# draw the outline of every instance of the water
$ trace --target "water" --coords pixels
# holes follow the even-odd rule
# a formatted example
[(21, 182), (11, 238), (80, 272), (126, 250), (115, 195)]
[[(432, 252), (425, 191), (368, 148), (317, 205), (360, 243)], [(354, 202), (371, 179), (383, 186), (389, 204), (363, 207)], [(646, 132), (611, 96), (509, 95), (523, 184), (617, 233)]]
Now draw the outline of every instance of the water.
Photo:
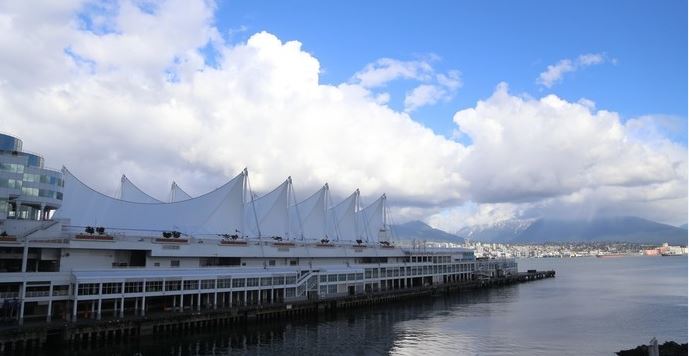
[(687, 343), (687, 257), (625, 257), (619, 258), (535, 259), (519, 261), (519, 269), (557, 270), (557, 277), (513, 286), (465, 293), (460, 295), (422, 298), (381, 306), (344, 311), (321, 317), (252, 326), (235, 326), (228, 329), (182, 336), (145, 338), (135, 343), (82, 350), (65, 350), (64, 354), (137, 355), (230, 355), (249, 354), (272, 355), (585, 355), (611, 355), (618, 350), (633, 348), (655, 337), (661, 342), (670, 340)]

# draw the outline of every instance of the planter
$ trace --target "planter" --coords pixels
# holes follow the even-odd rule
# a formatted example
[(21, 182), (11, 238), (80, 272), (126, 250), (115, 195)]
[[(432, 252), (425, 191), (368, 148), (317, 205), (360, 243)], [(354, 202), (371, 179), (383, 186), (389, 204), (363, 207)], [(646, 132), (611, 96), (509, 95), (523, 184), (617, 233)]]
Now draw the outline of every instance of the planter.
[(188, 239), (174, 238), (156, 238), (153, 242), (164, 244), (186, 244), (190, 241)]
[(79, 240), (98, 241), (113, 241), (113, 236), (107, 235), (93, 235), (83, 234), (79, 234), (75, 236), (75, 239)]
[(0, 238), (0, 242), (17, 242), (17, 237), (15, 236), (11, 236), (12, 235), (8, 236), (1, 236)]
[(245, 246), (247, 245), (247, 241), (243, 240), (222, 240), (221, 242), (220, 240), (220, 245), (225, 246)]

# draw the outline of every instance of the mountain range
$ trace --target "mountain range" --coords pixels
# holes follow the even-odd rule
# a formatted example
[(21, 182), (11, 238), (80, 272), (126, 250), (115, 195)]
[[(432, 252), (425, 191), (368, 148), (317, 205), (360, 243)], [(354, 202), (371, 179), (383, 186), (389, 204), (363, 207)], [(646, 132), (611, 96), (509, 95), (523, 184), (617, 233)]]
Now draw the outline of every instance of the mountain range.
[(556, 242), (593, 242), (606, 241), (629, 242), (645, 244), (660, 244), (666, 242), (672, 245), (681, 245), (686, 246), (688, 233), (686, 225), (678, 227), (631, 216), (622, 217), (600, 217), (587, 220), (539, 219), (517, 219), (500, 221), (492, 224), (468, 226), (453, 234), (434, 228), (420, 221), (413, 221), (403, 224), (392, 226), (393, 234), (397, 239), (462, 243), (465, 239), (475, 241), (502, 243), (533, 243)]
[(585, 220), (536, 219), (530, 220), (510, 220), (488, 225), (473, 226), (462, 228), (457, 234), (471, 240), (480, 241), (506, 243), (540, 243), (552, 241), (569, 242), (618, 241), (639, 243), (660, 244), (666, 241), (672, 245), (687, 245), (687, 229), (631, 216), (623, 217), (601, 217)]
[(464, 239), (461, 237), (432, 227), (421, 221), (411, 221), (406, 223), (397, 225), (392, 225), (391, 228), (393, 235), (396, 239), (411, 241), (411, 240), (441, 242), (464, 243)]

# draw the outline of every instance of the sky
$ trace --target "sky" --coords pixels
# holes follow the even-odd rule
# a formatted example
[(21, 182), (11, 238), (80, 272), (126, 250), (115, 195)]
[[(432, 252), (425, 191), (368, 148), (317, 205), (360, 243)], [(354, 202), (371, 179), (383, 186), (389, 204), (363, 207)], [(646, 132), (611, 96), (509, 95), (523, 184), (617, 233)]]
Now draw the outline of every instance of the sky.
[(562, 218), (632, 215), (671, 224), (687, 222), (687, 3), (682, 1), (472, 2), (351, 1), (347, 2), (288, 1), (83, 1), (45, 2), (41, 7), (11, 0), (0, 5), (0, 131), (23, 138), (25, 149), (43, 153), (49, 166), (65, 166), (96, 189), (114, 195), (121, 173), (152, 195), (164, 199), (173, 179), (191, 195), (203, 194), (248, 167), (252, 188), (261, 194), (292, 176), (297, 196), (305, 197), (328, 182), (335, 197), (343, 197), (360, 187), (364, 205), (385, 192), (395, 222), (419, 219), (451, 233), (467, 225), (489, 224), (509, 219)]

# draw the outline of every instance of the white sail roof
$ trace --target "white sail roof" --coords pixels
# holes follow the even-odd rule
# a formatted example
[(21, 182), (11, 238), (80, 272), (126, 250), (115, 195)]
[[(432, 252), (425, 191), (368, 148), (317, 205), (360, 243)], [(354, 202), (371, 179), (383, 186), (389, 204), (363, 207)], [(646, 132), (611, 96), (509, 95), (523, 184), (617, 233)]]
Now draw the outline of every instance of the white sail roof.
[(386, 196), (383, 194), (381, 197), (365, 208), (356, 213), (357, 223), (357, 235), (360, 239), (368, 241), (378, 241), (380, 231), (385, 228), (384, 213), (384, 209)]
[(357, 240), (356, 213), (357, 202), (359, 194), (359, 190), (358, 189), (346, 199), (327, 211), (327, 225), (328, 237), (340, 240)]
[(69, 219), (72, 226), (101, 226), (113, 229), (148, 230), (157, 231), (179, 231), (185, 234), (216, 234), (231, 233), (242, 228), (244, 203), (244, 193), (246, 170), (222, 186), (211, 192), (193, 199), (174, 203), (141, 203), (119, 200), (105, 195), (92, 189), (79, 180), (63, 167), (64, 183), (64, 196), (62, 206), (55, 212), (55, 218)]
[(285, 238), (289, 237), (289, 213), (288, 209), (289, 197), (289, 193), (291, 182), (291, 178), (288, 179), (272, 191), (245, 204), (245, 233), (250, 237), (268, 237), (277, 236)]
[(327, 233), (326, 224), (326, 198), (328, 186), (326, 185), (313, 194), (309, 197), (299, 203), (290, 205), (289, 209), (290, 221), (290, 230), (294, 235), (304, 239), (323, 239)]
[(179, 187), (176, 182), (173, 181), (172, 184), (171, 188), (168, 202), (175, 202), (187, 200), (192, 198), (191, 196)]
[(118, 198), (122, 200), (133, 202), (144, 203), (161, 203), (163, 202), (149, 195), (144, 192), (130, 181), (126, 176), (127, 175), (122, 175), (121, 180), (121, 184)]

